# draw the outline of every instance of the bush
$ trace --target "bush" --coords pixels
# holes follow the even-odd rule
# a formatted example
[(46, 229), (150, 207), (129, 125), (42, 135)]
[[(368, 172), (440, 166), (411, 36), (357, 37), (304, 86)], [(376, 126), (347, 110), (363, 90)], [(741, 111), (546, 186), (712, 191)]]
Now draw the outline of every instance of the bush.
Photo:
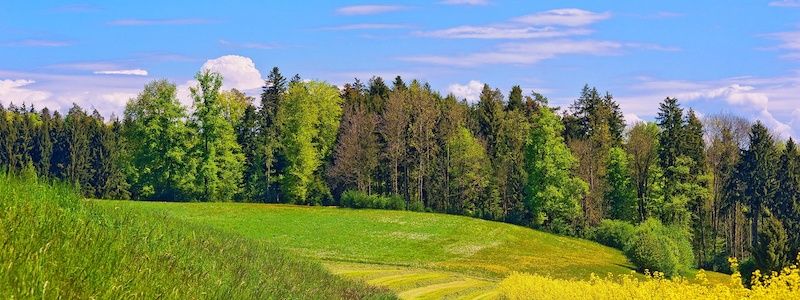
[(593, 229), (589, 234), (589, 238), (601, 244), (618, 249), (623, 250), (627, 244), (628, 244), (635, 233), (635, 227), (630, 223), (625, 221), (604, 219), (600, 222), (599, 226)]
[(350, 190), (343, 193), (340, 198), (340, 206), (345, 207), (361, 209), (378, 209), (401, 210), (405, 210), (406, 206), (403, 198), (395, 195), (393, 196), (371, 195), (357, 191)]
[(655, 219), (649, 219), (636, 227), (634, 235), (626, 245), (624, 251), (628, 257), (641, 271), (648, 270), (652, 272), (657, 271), (662, 272), (667, 276), (675, 276), (687, 271), (691, 268), (694, 260), (690, 241), (687, 234), (682, 229), (668, 226), (664, 226), (661, 222)]

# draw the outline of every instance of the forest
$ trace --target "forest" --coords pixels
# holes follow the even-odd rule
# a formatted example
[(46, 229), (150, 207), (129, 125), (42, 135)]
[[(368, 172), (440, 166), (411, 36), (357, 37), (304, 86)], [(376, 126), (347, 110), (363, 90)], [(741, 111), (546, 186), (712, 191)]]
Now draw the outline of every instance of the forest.
[[(507, 222), (564, 235), (588, 238), (623, 250), (638, 267), (671, 273), (694, 267), (731, 273), (727, 258), (737, 257), (745, 270), (776, 271), (795, 262), (800, 244), (800, 154), (794, 141), (777, 138), (764, 124), (729, 115), (700, 116), (674, 98), (662, 99), (656, 121), (627, 124), (613, 95), (586, 84), (570, 107), (553, 107), (541, 93), (526, 94), (516, 85), (506, 94), (485, 84), (477, 104), (435, 91), (428, 84), (399, 77), (388, 83), (376, 76), (365, 82), (357, 80), (340, 88), (325, 82), (284, 77), (277, 67), (271, 70), (258, 100), (236, 90), (222, 90), (223, 76), (206, 70), (195, 75), (197, 86), (191, 88), (192, 106), (187, 108), (178, 100), (176, 84), (163, 80), (153, 81), (127, 103), (123, 116), (106, 119), (97, 111), (89, 112), (75, 104), (66, 114), (25, 104), (0, 107), (0, 165), (9, 172), (33, 174), (74, 184), (86, 198), (173, 201), (227, 201), (342, 206), (439, 212)], [(652, 258), (655, 248), (670, 257)]]

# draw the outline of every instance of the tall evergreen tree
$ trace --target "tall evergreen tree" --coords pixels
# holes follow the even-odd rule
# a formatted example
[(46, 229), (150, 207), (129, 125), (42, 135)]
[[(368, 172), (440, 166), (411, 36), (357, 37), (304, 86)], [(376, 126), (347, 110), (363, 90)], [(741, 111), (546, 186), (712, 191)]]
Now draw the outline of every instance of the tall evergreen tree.
[(658, 114), (656, 118), (658, 126), (661, 130), (659, 137), (659, 161), (664, 174), (665, 190), (664, 192), (665, 202), (671, 202), (674, 193), (673, 189), (675, 186), (677, 174), (670, 168), (677, 165), (678, 158), (684, 154), (683, 145), (684, 126), (683, 111), (676, 98), (667, 97), (660, 105)]
[(523, 97), (523, 93), (521, 88), (518, 84), (512, 87), (512, 88), (509, 94), (509, 100), (507, 105), (506, 110), (510, 111), (517, 110), (524, 110)]
[(776, 194), (775, 200), (769, 205), (771, 210), (782, 223), (788, 236), (788, 246), (786, 258), (790, 260), (794, 260), (800, 251), (800, 153), (794, 140), (790, 138), (787, 142), (785, 148), (780, 156), (777, 177), (779, 187)]
[(258, 125), (259, 137), (259, 148), (261, 154), (259, 159), (264, 165), (263, 169), (264, 171), (265, 185), (264, 200), (268, 202), (280, 202), (280, 190), (278, 186), (279, 176), (282, 172), (285, 165), (285, 160), (281, 153), (281, 145), (280, 141), (281, 127), (280, 121), (277, 117), (278, 111), (287, 88), (287, 82), (280, 72), (279, 68), (273, 67), (262, 90), (260, 107), (258, 111), (259, 115)]
[(250, 103), (245, 109), (240, 122), (236, 125), (235, 130), (238, 144), (241, 146), (244, 159), (243, 165), (242, 186), (241, 193), (239, 198), (246, 201), (264, 201), (267, 191), (266, 186), (264, 156), (262, 152), (262, 145), (260, 142), (260, 129), (258, 125), (259, 117), (255, 107)]
[(737, 169), (741, 170), (741, 181), (744, 185), (744, 200), (749, 208), (749, 217), (751, 220), (751, 230), (752, 234), (751, 247), (755, 247), (758, 245), (760, 224), (764, 213), (765, 206), (773, 201), (778, 188), (778, 184), (776, 179), (778, 158), (777, 152), (773, 138), (766, 127), (761, 122), (757, 122), (751, 129), (749, 149), (743, 151), (742, 158)]

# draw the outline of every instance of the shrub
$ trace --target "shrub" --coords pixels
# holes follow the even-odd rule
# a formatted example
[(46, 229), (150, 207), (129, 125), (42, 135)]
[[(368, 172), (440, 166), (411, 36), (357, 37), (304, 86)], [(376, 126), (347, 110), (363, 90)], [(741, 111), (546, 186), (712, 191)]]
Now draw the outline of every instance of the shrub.
[(687, 271), (692, 267), (693, 258), (693, 254), (690, 241), (687, 234), (682, 229), (668, 226), (664, 226), (661, 222), (655, 219), (649, 219), (638, 226), (637, 226), (634, 234), (630, 240), (626, 245), (624, 251), (628, 257), (641, 271), (648, 270), (651, 272), (657, 271), (662, 272), (667, 276), (674, 276)]
[(345, 207), (361, 209), (378, 209), (401, 210), (405, 210), (406, 206), (403, 198), (395, 195), (393, 196), (371, 195), (358, 191), (350, 190), (341, 194), (340, 201), (340, 206)]
[(589, 238), (601, 244), (622, 250), (635, 234), (635, 227), (630, 223), (625, 221), (604, 219), (600, 222), (599, 226), (592, 230), (589, 235)]

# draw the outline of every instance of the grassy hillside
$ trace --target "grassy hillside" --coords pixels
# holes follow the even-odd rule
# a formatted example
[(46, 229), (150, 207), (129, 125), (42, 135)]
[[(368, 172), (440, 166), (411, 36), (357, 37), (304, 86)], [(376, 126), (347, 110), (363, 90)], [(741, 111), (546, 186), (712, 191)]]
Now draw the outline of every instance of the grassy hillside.
[(96, 206), (82, 200), (66, 186), (41, 184), (28, 180), (17, 180), (0, 174), (0, 293), (4, 298), (76, 298), (87, 299), (148, 298), (275, 299), (331, 299), (394, 298), (389, 292), (332, 275), (317, 263), (294, 258), (258, 239), (250, 239), (204, 226), (197, 226), (170, 217), (166, 214), (143, 214), (109, 206)]
[(155, 214), (165, 213), (169, 216), (195, 224), (201, 224), (259, 241), (268, 241), (299, 256), (322, 260), (327, 267), (335, 273), (361, 279), (373, 285), (384, 286), (396, 291), (401, 298), (480, 298), (497, 296), (497, 282), (514, 271), (551, 276), (557, 278), (588, 279), (591, 273), (604, 275), (608, 273), (625, 274), (632, 272), (632, 266), (620, 251), (585, 240), (559, 236), (508, 224), (452, 215), (378, 210), (356, 210), (331, 207), (224, 203), (172, 203), (116, 201), (97, 201), (108, 208), (120, 207)]

